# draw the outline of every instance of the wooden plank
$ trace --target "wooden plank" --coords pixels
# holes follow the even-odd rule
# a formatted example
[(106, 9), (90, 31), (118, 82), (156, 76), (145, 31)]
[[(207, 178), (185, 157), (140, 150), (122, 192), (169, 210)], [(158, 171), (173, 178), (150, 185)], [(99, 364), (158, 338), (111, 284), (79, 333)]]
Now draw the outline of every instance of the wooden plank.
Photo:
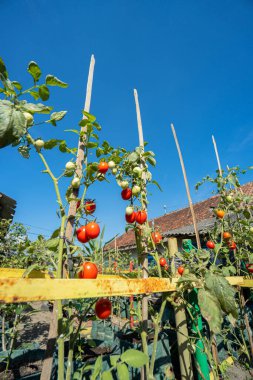
[[(177, 279), (161, 279), (157, 278), (139, 279), (126, 279), (116, 276), (112, 278), (102, 277), (95, 280), (67, 279), (43, 279), (31, 278), (27, 279), (21, 278), (16, 278), (0, 279), (0, 303), (12, 303), (34, 301), (67, 299), (90, 298), (116, 296), (125, 296), (141, 294), (146, 294), (175, 291)], [(253, 287), (253, 280), (240, 278), (228, 278), (234, 285), (238, 285), (244, 287)]]
[(93, 280), (69, 279), (33, 279), (14, 278), (10, 279), (0, 279), (0, 303), (12, 303), (33, 301), (52, 300), (67, 299), (90, 298), (116, 296), (124, 296), (140, 294), (148, 294), (152, 293), (173, 291), (176, 289), (176, 285), (175, 281), (172, 282), (168, 279), (151, 278), (147, 279), (139, 279), (105, 278)]

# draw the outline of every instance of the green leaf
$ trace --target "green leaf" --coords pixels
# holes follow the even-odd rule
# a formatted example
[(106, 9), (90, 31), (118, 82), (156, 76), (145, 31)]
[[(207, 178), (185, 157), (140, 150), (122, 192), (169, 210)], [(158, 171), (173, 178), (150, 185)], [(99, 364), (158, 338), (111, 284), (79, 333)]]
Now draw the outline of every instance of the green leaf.
[(222, 317), (222, 313), (219, 302), (216, 297), (207, 290), (203, 289), (199, 289), (198, 292), (198, 301), (202, 316), (205, 318), (209, 325), (210, 329), (213, 333), (217, 334), (220, 332), (223, 318)]
[(10, 102), (5, 100), (1, 101), (0, 99), (0, 148), (2, 148), (13, 143), (21, 137), (26, 133), (26, 120), (22, 112), (14, 107), (14, 105)]
[(79, 122), (79, 126), (83, 127), (90, 123), (91, 122), (87, 119), (83, 119)]
[(102, 148), (98, 148), (96, 151), (96, 157), (99, 157), (104, 154), (104, 150)]
[(118, 359), (119, 361), (120, 355), (111, 355), (110, 358), (110, 362), (113, 367), (115, 367), (117, 363)]
[(61, 111), (57, 112), (53, 112), (50, 116), (50, 120), (57, 121), (58, 121), (62, 120), (65, 116), (67, 112), (68, 111)]
[(86, 146), (89, 150), (89, 148), (94, 148), (98, 147), (98, 143), (96, 142), (88, 142), (86, 145)]
[(32, 61), (31, 61), (28, 66), (28, 67), (27, 71), (31, 74), (34, 79), (35, 83), (36, 82), (40, 79), (41, 73), (41, 71), (39, 67), (36, 62)]
[(48, 99), (50, 94), (49, 90), (47, 86), (43, 84), (43, 86), (42, 84), (39, 88), (39, 95), (43, 101), (49, 100)]
[(135, 152), (131, 152), (133, 153), (129, 154), (128, 158), (127, 156), (128, 161), (132, 162), (132, 163), (136, 162), (139, 158), (138, 154)]
[(99, 132), (102, 128), (103, 127), (99, 126), (101, 125), (96, 122), (94, 122), (93, 125)]
[(130, 379), (129, 375), (128, 366), (127, 368), (126, 364), (122, 363), (118, 363), (117, 366), (117, 368), (118, 380), (128, 380)]
[(153, 166), (157, 165), (156, 164), (156, 160), (152, 157), (147, 157), (147, 161)]
[(47, 75), (46, 80), (46, 84), (52, 86), (57, 86), (63, 88), (69, 87), (68, 86), (68, 84), (62, 81), (58, 78), (52, 75)]
[(6, 80), (8, 77), (8, 73), (5, 65), (4, 62), (0, 56), (0, 74), (2, 74), (2, 75)]
[(22, 86), (19, 82), (15, 81), (12, 81), (13, 86), (16, 88), (20, 91), (22, 90)]
[(235, 299), (235, 295), (236, 291), (234, 289), (228, 282), (225, 277), (215, 274), (211, 273), (207, 273), (205, 277), (205, 285), (206, 287), (212, 295), (216, 296), (220, 304), (221, 308), (226, 314), (230, 314), (231, 313), (234, 318), (238, 318), (238, 310), (237, 305)]
[(160, 186), (157, 181), (153, 180), (151, 183), (157, 186), (160, 191), (163, 191), (161, 187)]
[(22, 105), (22, 109), (31, 113), (48, 114), (51, 112), (52, 108), (53, 107), (46, 106), (40, 103), (35, 104), (31, 103), (23, 103)]
[(103, 372), (102, 375), (102, 380), (113, 380), (113, 378), (112, 374), (110, 370)]
[(133, 349), (128, 349), (128, 350), (124, 352), (121, 356), (121, 360), (131, 366), (135, 368), (139, 368), (143, 366), (148, 363), (149, 358), (146, 354), (141, 351), (140, 351)]
[(54, 147), (58, 145), (58, 143), (62, 141), (63, 140), (51, 139), (47, 141), (46, 141), (44, 146), (44, 150), (45, 149), (49, 150), (54, 148)]
[(47, 240), (45, 245), (47, 249), (48, 248), (50, 250), (51, 250), (55, 251), (57, 248), (59, 244), (59, 238), (57, 237), (55, 238), (54, 238)]
[(80, 132), (77, 130), (71, 129), (67, 129), (69, 130), (64, 130), (64, 132), (71, 132), (77, 134), (79, 137)]
[(60, 228), (59, 228), (55, 230), (52, 234), (50, 238), (51, 239), (58, 237), (60, 232)]
[(94, 370), (91, 377), (91, 380), (96, 380), (97, 377), (102, 370), (102, 356), (99, 356), (96, 360), (94, 367)]
[(38, 100), (40, 96), (38, 92), (36, 91), (31, 90), (30, 92), (29, 90), (29, 94), (36, 100)]
[[(184, 274), (178, 279), (178, 283), (189, 282), (198, 282), (198, 279), (194, 274), (190, 273), (186, 273), (188, 274)], [(178, 254), (177, 255), (178, 257)]]
[(95, 122), (96, 118), (95, 116), (85, 111), (83, 111), (83, 113), (91, 123), (94, 123)]

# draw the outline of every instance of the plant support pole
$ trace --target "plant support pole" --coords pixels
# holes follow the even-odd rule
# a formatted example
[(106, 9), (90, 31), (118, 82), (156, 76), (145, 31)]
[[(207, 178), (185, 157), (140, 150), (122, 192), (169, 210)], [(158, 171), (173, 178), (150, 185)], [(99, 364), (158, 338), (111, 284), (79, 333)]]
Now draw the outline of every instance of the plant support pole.
[[(142, 321), (143, 327), (142, 334), (142, 339), (143, 351), (147, 354), (147, 344), (148, 322), (148, 297), (144, 296), (142, 300)], [(134, 88), (134, 94), (136, 109), (137, 122), (138, 130), (139, 141), (139, 145), (143, 154), (144, 150), (144, 143), (142, 123), (139, 103), (137, 90)], [(142, 275), (143, 279), (148, 278), (148, 264), (147, 251), (147, 247), (145, 247), (144, 252), (144, 257), (142, 261)], [(146, 187), (143, 187), (141, 196), (142, 202), (142, 208), (146, 211), (146, 205), (143, 201), (144, 197), (146, 200)], [(141, 375), (142, 380), (144, 380), (147, 378), (149, 369), (146, 365), (145, 370), (146, 371), (142, 370)], [(142, 177), (145, 184), (145, 175), (143, 172)]]
[(217, 147), (215, 139), (213, 135), (212, 136), (212, 140), (214, 147), (216, 157), (218, 166), (219, 174), (222, 178), (222, 171), (221, 167), (220, 160)]
[[(188, 182), (186, 172), (182, 155), (179, 143), (177, 137), (175, 129), (173, 124), (171, 124), (171, 127), (178, 153), (183, 174), (186, 190), (189, 205), (193, 222), (196, 239), (198, 249), (201, 249), (201, 245), (200, 240), (195, 214), (193, 206)], [(206, 374), (206, 380), (210, 380), (209, 373), (209, 369), (208, 364), (207, 357), (204, 351), (204, 345), (202, 341), (198, 339), (196, 346), (195, 358), (200, 368), (201, 372)], [(198, 310), (199, 308), (197, 302), (197, 292), (195, 296), (196, 288), (191, 293), (191, 303), (194, 309)], [(196, 323), (197, 323), (199, 330), (202, 326), (202, 321), (201, 314), (198, 314)], [(198, 373), (198, 379), (201, 380), (201, 377)], [(194, 324), (193, 327), (194, 329)]]

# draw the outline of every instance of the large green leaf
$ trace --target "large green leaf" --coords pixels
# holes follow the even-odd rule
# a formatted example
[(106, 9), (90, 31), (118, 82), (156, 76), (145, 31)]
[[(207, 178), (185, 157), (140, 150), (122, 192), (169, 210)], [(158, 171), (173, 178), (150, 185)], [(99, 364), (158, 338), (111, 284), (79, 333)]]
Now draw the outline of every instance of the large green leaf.
[(63, 88), (69, 87), (68, 86), (68, 84), (62, 81), (58, 78), (52, 75), (47, 75), (46, 80), (46, 84), (52, 86), (57, 86)]
[(215, 333), (215, 334), (219, 333), (221, 329), (222, 319), (222, 313), (219, 302), (218, 301), (216, 297), (207, 290), (203, 289), (199, 289), (198, 294), (198, 301), (202, 316), (205, 318), (209, 325), (211, 331)]
[(226, 314), (230, 314), (231, 313), (234, 318), (238, 318), (238, 309), (237, 304), (235, 299), (235, 295), (236, 291), (234, 289), (228, 282), (225, 277), (221, 276), (217, 274), (209, 273), (207, 273), (205, 277), (206, 288), (210, 291), (210, 293), (217, 297), (218, 300), (220, 304), (221, 308)]
[(40, 79), (41, 73), (41, 71), (39, 67), (36, 62), (32, 61), (28, 64), (28, 68), (27, 71), (31, 74), (34, 79), (35, 83), (36, 82)]
[(128, 349), (128, 350), (124, 352), (121, 356), (121, 360), (131, 366), (135, 368), (139, 368), (146, 364), (147, 364), (149, 359), (147, 355), (141, 351), (140, 351), (133, 349)]
[(0, 148), (2, 148), (13, 143), (25, 134), (26, 130), (26, 120), (23, 114), (20, 110), (17, 110), (11, 102), (5, 100), (1, 101), (0, 99)]
[(118, 363), (117, 366), (117, 370), (118, 380), (128, 380), (130, 379), (129, 375), (128, 366), (127, 368), (126, 364), (122, 363)]
[(94, 370), (91, 377), (91, 380), (96, 380), (97, 377), (102, 370), (102, 356), (99, 356), (96, 360), (94, 367)]

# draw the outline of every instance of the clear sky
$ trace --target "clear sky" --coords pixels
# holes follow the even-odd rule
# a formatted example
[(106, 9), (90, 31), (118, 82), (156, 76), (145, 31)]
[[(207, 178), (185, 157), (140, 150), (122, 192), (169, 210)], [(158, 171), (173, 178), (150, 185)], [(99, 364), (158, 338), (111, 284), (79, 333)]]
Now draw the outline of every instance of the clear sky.
[[(1, 28), (0, 54), (6, 63), (11, 79), (30, 85), (30, 76), (26, 72), (27, 64), (31, 59), (38, 63), (45, 74), (54, 74), (70, 85), (68, 89), (53, 89), (49, 104), (54, 105), (55, 110), (68, 110), (68, 114), (57, 128), (47, 126), (34, 129), (33, 136), (66, 138), (74, 145), (77, 139), (63, 130), (77, 127), (84, 99), (90, 55), (94, 53), (96, 61), (91, 110), (103, 127), (101, 137), (108, 140), (114, 145), (131, 149), (138, 145), (138, 140), (133, 89), (138, 88), (145, 139), (156, 154), (157, 167), (152, 173), (163, 189), (162, 194), (154, 187), (150, 197), (149, 214), (150, 218), (162, 215), (166, 204), (168, 211), (185, 206), (187, 202), (179, 161), (169, 126), (174, 123), (182, 149), (194, 201), (202, 200), (211, 195), (209, 187), (203, 187), (196, 193), (193, 186), (204, 176), (215, 173), (216, 163), (211, 138), (214, 133), (218, 146), (222, 165), (239, 165), (244, 168), (252, 165), (253, 127), (253, 2), (249, 0), (182, 0), (95, 0), (91, 1), (41, 0), (0, 0)], [(43, 166), (35, 154), (28, 160), (22, 159), (14, 148), (0, 149), (1, 176), (0, 191), (17, 200), (16, 220), (33, 226), (30, 231), (34, 234), (41, 233), (49, 234), (57, 225), (56, 208), (53, 187), (46, 175), (41, 173)], [(124, 211), (127, 204), (121, 200), (119, 187), (113, 183), (97, 183), (87, 196), (97, 199), (97, 216), (101, 225), (106, 225), (106, 239), (124, 231)], [(47, 155), (53, 169), (60, 173), (67, 160), (67, 155), (51, 153)], [(241, 182), (253, 181), (253, 174), (249, 173)]]

